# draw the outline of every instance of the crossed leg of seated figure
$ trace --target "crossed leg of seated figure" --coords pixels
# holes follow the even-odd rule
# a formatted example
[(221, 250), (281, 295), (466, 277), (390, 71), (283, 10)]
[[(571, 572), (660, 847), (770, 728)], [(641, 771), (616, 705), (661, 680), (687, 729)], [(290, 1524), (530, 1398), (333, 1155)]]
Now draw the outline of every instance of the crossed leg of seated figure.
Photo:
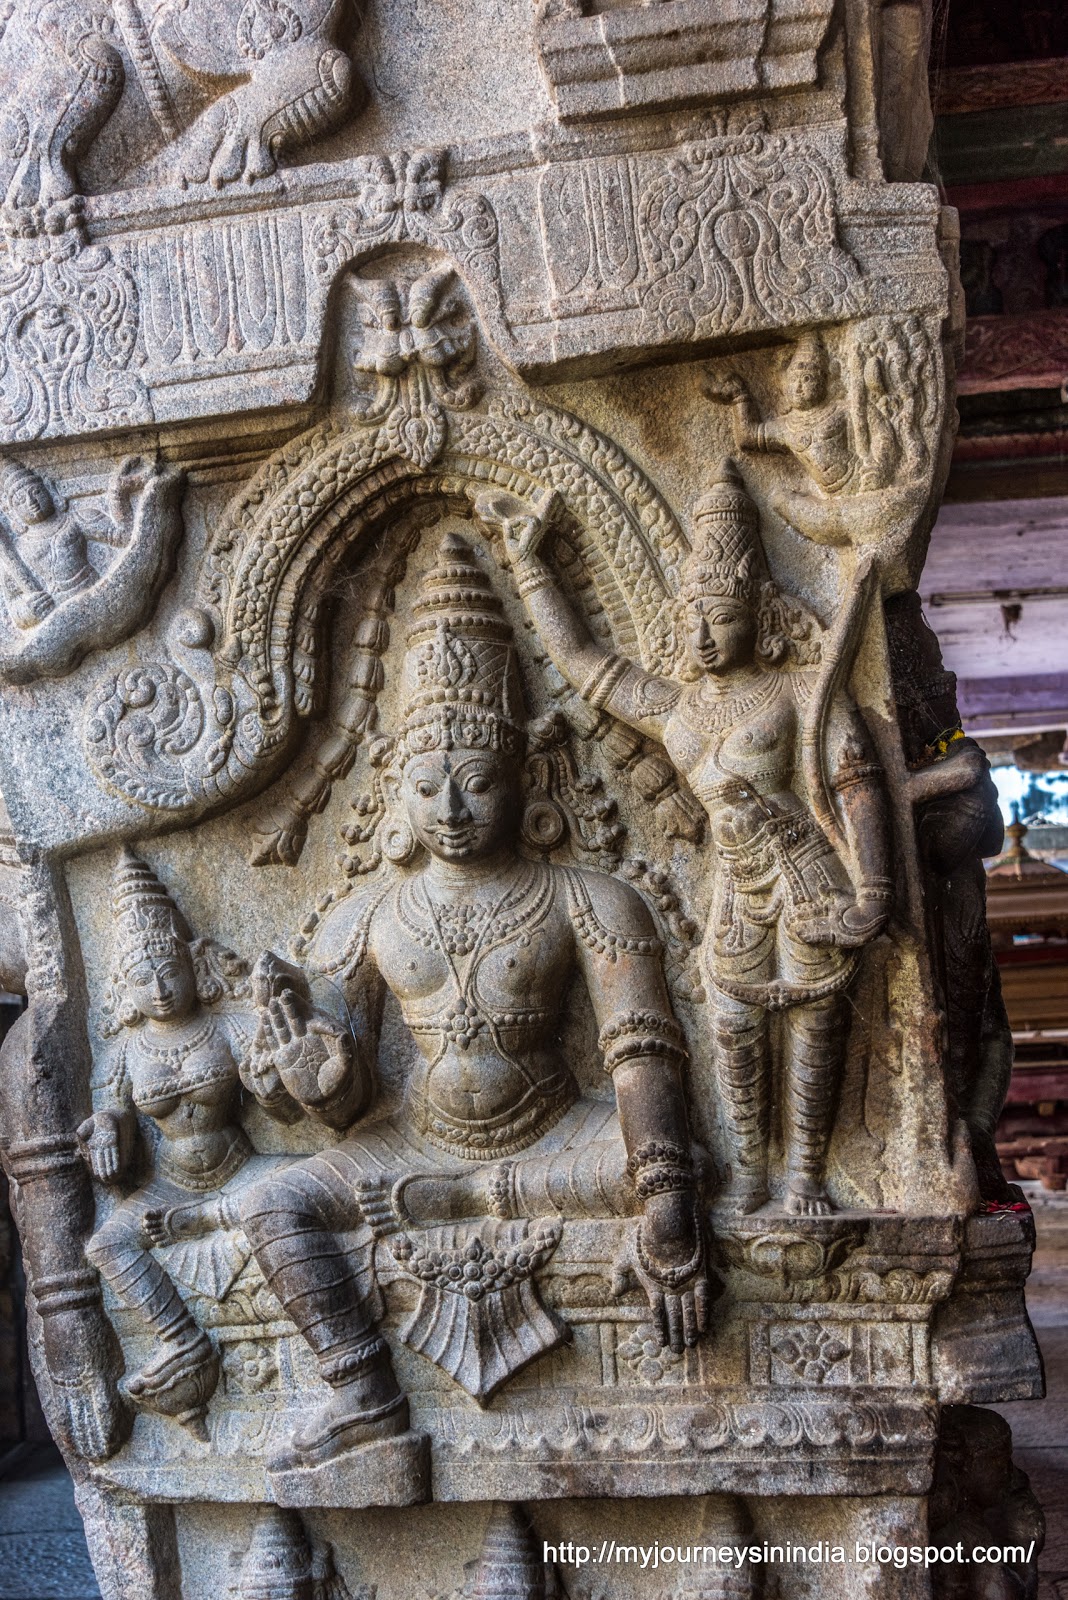
[(384, 1231), (385, 1209), (400, 1195), (405, 1215), (393, 1218), (393, 1228), (466, 1218), (619, 1217), (638, 1209), (617, 1120), (609, 1108), (583, 1104), (564, 1119), (581, 1148), (563, 1146), (561, 1133), (554, 1129), (526, 1154), (506, 1163), (457, 1161), (416, 1139), (397, 1122), (379, 1124), (341, 1146), (291, 1166), (247, 1190), (242, 1202), (242, 1225), (267, 1282), (315, 1354), (331, 1398), (295, 1430), (287, 1447), (267, 1464), (273, 1472), (320, 1464), (361, 1445), (402, 1434), (409, 1429), (409, 1405), (396, 1380), (388, 1346), (376, 1327), (383, 1308), (372, 1270), (375, 1235)]

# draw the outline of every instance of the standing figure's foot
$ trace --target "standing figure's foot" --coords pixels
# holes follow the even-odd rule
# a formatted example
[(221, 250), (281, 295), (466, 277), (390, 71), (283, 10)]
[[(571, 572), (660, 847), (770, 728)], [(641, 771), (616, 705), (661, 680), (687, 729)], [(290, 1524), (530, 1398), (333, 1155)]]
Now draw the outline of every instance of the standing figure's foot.
[(769, 1195), (765, 1174), (744, 1170), (731, 1172), (729, 1180), (717, 1199), (717, 1209), (728, 1215), (747, 1215), (760, 1209), (768, 1201)]
[(795, 1174), (788, 1177), (783, 1203), (786, 1214), (801, 1216), (820, 1216), (832, 1214), (835, 1208), (821, 1183), (812, 1178)]
[(347, 1385), (334, 1391), (326, 1403), (295, 1429), (286, 1447), (268, 1461), (268, 1471), (278, 1473), (319, 1465), (363, 1445), (405, 1434), (410, 1428), (408, 1400), (397, 1388), (393, 1381), (394, 1394), (375, 1405), (368, 1405), (365, 1385)]

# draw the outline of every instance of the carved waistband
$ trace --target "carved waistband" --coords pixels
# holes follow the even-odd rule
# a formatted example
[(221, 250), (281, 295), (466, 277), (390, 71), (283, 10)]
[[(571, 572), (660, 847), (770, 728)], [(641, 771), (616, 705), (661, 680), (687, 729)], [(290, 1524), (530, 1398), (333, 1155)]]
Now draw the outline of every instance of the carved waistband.
[(845, 954), (832, 947), (828, 947), (841, 961), (841, 965), (823, 979), (808, 983), (797, 983), (781, 979), (774, 979), (763, 982), (732, 981), (721, 973), (713, 973), (708, 963), (708, 975), (713, 986), (729, 998), (770, 1011), (777, 1011), (829, 997), (846, 987), (854, 976), (859, 960), (859, 952), (853, 951)]
[(496, 1160), (521, 1153), (548, 1131), (578, 1098), (578, 1087), (569, 1076), (558, 1087), (546, 1093), (538, 1092), (532, 1104), (528, 1095), (526, 1104), (510, 1116), (486, 1121), (461, 1121), (430, 1102), (424, 1095), (411, 1091), (410, 1102), (414, 1121), (424, 1137), (438, 1148), (462, 1159), (482, 1161)]
[(185, 1188), (200, 1192), (219, 1188), (238, 1172), (253, 1152), (252, 1147), (242, 1129), (233, 1129), (231, 1135), (231, 1142), (225, 1156), (210, 1171), (191, 1171), (173, 1156), (168, 1155), (165, 1146), (161, 1148), (157, 1161), (159, 1176)]

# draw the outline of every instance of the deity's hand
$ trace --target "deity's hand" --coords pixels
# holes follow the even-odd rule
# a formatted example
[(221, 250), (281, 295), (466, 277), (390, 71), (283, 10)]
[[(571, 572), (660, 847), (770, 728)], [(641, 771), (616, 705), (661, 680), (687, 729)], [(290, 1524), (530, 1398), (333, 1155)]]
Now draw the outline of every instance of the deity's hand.
[(736, 373), (730, 370), (723, 372), (711, 372), (706, 375), (703, 385), (704, 392), (708, 398), (720, 403), (729, 404), (746, 397), (747, 393), (745, 385)]
[(29, 590), (10, 597), (8, 601), (9, 612), (14, 623), (22, 631), (32, 629), (54, 610), (54, 602), (51, 596), (42, 590)]
[(874, 898), (866, 896), (863, 890), (855, 898), (844, 893), (823, 911), (797, 920), (791, 924), (791, 932), (805, 943), (815, 946), (833, 946), (852, 948), (864, 945), (881, 933), (889, 920), (890, 908), (884, 896)]
[(76, 1134), (82, 1154), (87, 1160), (94, 1177), (102, 1182), (109, 1183), (116, 1181), (120, 1174), (121, 1162), (121, 1150), (118, 1121), (112, 1113), (102, 1112), (88, 1118), (80, 1124)]
[(883, 931), (889, 921), (890, 909), (885, 897), (868, 898), (861, 889), (854, 903), (843, 910), (840, 917), (840, 934), (837, 942), (846, 947), (864, 945)]
[(646, 1295), (662, 1345), (670, 1347), (677, 1354), (694, 1345), (709, 1328), (712, 1293), (700, 1220), (692, 1190), (654, 1194), (645, 1203), (644, 1214), (633, 1238), (633, 1255), (616, 1267), (617, 1281), (629, 1271), (640, 1283)]
[(289, 989), (270, 999), (260, 1013), (260, 1029), (254, 1052), (259, 1072), (263, 1073), (269, 1063), (290, 1095), (302, 1105), (318, 1107), (336, 1099), (343, 1091), (353, 1069), (350, 1038), (334, 1024), (314, 1011), (302, 997)]
[(488, 493), (479, 496), (474, 507), (476, 520), (492, 534), (501, 534), (506, 562), (514, 570), (539, 556), (541, 546), (552, 524), (556, 509), (556, 496), (549, 490), (535, 505), (531, 506), (512, 495)]
[(981, 783), (990, 769), (984, 751), (970, 738), (959, 738), (950, 743), (944, 755), (910, 771), (906, 781), (910, 800), (915, 806), (944, 796), (962, 794)]
[(243, 1075), (246, 1086), (260, 1103), (269, 1109), (291, 1104), (288, 1092), (277, 1070), (273, 1051), (267, 1043), (262, 1026), (252, 1046)]
[(123, 460), (113, 475), (108, 492), (108, 509), (117, 527), (124, 527), (131, 518), (133, 501), (144, 489), (150, 479), (158, 469), (147, 458), (140, 456), (129, 456)]

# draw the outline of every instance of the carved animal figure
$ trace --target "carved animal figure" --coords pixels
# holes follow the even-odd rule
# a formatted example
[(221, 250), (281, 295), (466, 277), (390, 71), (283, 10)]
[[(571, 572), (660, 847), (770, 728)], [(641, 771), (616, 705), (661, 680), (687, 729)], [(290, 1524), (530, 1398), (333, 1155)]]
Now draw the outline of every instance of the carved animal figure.
[(686, 640), (688, 683), (650, 673), (593, 641), (562, 595), (537, 548), (548, 527), (532, 518), (502, 521), (487, 498), (482, 518), (503, 532), (506, 553), (533, 624), (554, 664), (583, 699), (659, 740), (706, 810), (716, 851), (715, 890), (702, 952), (712, 1011), (721, 1104), (732, 1148), (732, 1171), (723, 1204), (747, 1213), (768, 1200), (767, 1170), (772, 1072), (769, 1021), (774, 1012), (786, 1012), (783, 1122), (787, 1152), (785, 1209), (801, 1215), (832, 1210), (824, 1183), (825, 1157), (835, 1118), (846, 1035), (846, 994), (857, 967), (857, 951), (883, 930), (891, 901), (884, 790), (863, 723), (846, 694), (834, 693), (826, 717), (826, 742), (833, 752), (830, 779), (841, 813), (841, 841), (826, 836), (835, 816), (817, 817), (814, 779), (823, 777), (820, 764), (804, 760), (804, 748), (815, 750), (811, 679), (778, 663), (814, 632), (815, 620), (770, 582), (758, 540), (756, 509), (731, 467), (694, 509), (696, 542), (684, 569), (680, 601)]
[(74, 195), (78, 187), (77, 165), (118, 104), (126, 77), (113, 23), (105, 6), (89, 7), (77, 0), (23, 0), (13, 8), (7, 7), (7, 27), (0, 23), (0, 79), (5, 89), (0, 104), (0, 187), (3, 193), (2, 215), (6, 226), (16, 232), (38, 229), (44, 211)]
[[(150, 1179), (117, 1205), (91, 1239), (85, 1252), (121, 1303), (139, 1315), (158, 1339), (158, 1351), (143, 1369), (126, 1380), (126, 1391), (138, 1405), (173, 1416), (203, 1435), (203, 1415), (219, 1376), (218, 1356), (152, 1248), (191, 1242), (202, 1258), (190, 1264), (204, 1291), (220, 1298), (249, 1257), (248, 1249), (218, 1231), (235, 1229), (237, 1218), (234, 1183), (253, 1150), (237, 1119), (241, 1087), (252, 1085), (247, 1070), (253, 1027), (237, 1013), (209, 1009), (218, 1000), (247, 993), (247, 967), (208, 939), (193, 940), (182, 914), (149, 868), (127, 850), (116, 867), (113, 895), (119, 954), (109, 993), (106, 1032), (125, 1035), (96, 1111), (79, 1127), (79, 1141), (96, 1180), (109, 1186), (121, 1181), (129, 1152), (122, 1124), (134, 1110), (160, 1130)], [(284, 1117), (289, 1108), (261, 1092), (260, 1102)]]
[[(356, 109), (363, 95), (350, 58), (338, 42), (348, 19), (348, 0), (111, 0), (89, 8), (77, 0), (17, 0), (6, 26), (0, 19), (0, 65), (5, 92), (0, 102), (0, 215), (12, 232), (40, 232), (48, 209), (75, 196), (81, 185), (78, 167), (118, 104), (129, 78), (137, 79), (164, 148), (148, 175), (161, 182), (210, 182), (216, 189), (240, 180), (251, 183), (274, 172), (279, 159), (340, 125)], [(143, 148), (153, 143), (147, 128)]]
[(168, 145), (157, 163), (158, 177), (223, 186), (241, 180), (249, 183), (275, 172), (278, 159), (340, 125), (356, 109), (362, 97), (351, 59), (338, 42), (349, 12), (347, 0), (215, 0), (112, 0), (115, 21), (136, 68), (153, 116)]
[[(340, 1145), (258, 1183), (242, 1202), (242, 1222), (262, 1271), (314, 1351), (333, 1396), (294, 1433), (275, 1470), (320, 1463), (344, 1451), (407, 1432), (409, 1411), (375, 1320), (371, 1254), (375, 1236), (407, 1230), (391, 1249), (395, 1259), (431, 1276), (452, 1256), (418, 1246), (419, 1227), (491, 1217), (507, 1221), (640, 1215), (632, 1263), (667, 1340), (677, 1349), (695, 1342), (707, 1323), (709, 1295), (682, 1081), (683, 1036), (671, 1013), (654, 926), (644, 902), (630, 885), (604, 874), (524, 858), (518, 851), (525, 720), (515, 646), (499, 600), (464, 542), (448, 536), (414, 606), (404, 679), (405, 721), (385, 775), (391, 806), (382, 837), (389, 857), (412, 870), (381, 874), (329, 910), (310, 943), (313, 966), (342, 988), (356, 1020), (351, 1079), (338, 1081), (329, 1063), (349, 1036), (272, 971), (253, 1070), (339, 1129), (352, 1121), (351, 1083), (361, 1085), (360, 1109), (371, 1106), (373, 1035), (385, 990), (394, 994), (420, 1053), (398, 1115), (364, 1124)], [(583, 1099), (558, 1043), (563, 1004), (574, 972), (586, 983), (600, 1030), (600, 1052), (615, 1089), (616, 1107)], [(549, 1221), (520, 1253), (499, 1259), (473, 1236), (457, 1267), (462, 1281), (479, 1278), (476, 1298), (497, 1293), (495, 1274), (521, 1281), (555, 1246), (560, 1224)], [(511, 1343), (535, 1347), (540, 1334), (533, 1324)], [(361, 1225), (347, 1256), (336, 1236)]]

